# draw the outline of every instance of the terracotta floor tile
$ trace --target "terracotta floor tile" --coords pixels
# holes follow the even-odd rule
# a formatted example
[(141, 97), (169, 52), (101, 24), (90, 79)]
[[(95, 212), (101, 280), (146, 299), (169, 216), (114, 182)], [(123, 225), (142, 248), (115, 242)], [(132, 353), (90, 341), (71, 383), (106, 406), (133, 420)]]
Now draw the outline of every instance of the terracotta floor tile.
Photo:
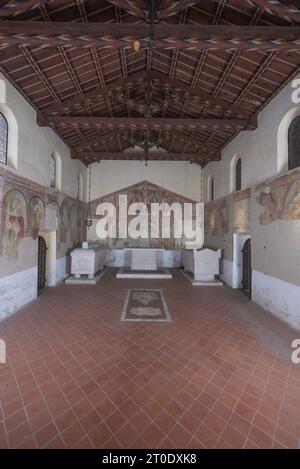
[(15, 448), (27, 442), (32, 440), (33, 434), (31, 428), (27, 422), (25, 422), (20, 425), (16, 427), (10, 432), (8, 433), (7, 438), (8, 436), (9, 447), (14, 448)]
[(141, 434), (141, 432), (137, 431), (130, 423), (126, 423), (121, 429), (117, 431), (115, 435), (117, 439), (120, 443), (123, 448), (127, 448), (131, 446), (137, 439)]
[(43, 447), (56, 437), (58, 437), (58, 431), (54, 424), (50, 423), (44, 427), (36, 432), (35, 435), (36, 440), (38, 445), (38, 447)]
[[(142, 280), (138, 282), (139, 288), (156, 288), (162, 285), (173, 323), (128, 323), (119, 321), (128, 288), (136, 288), (137, 282), (133, 280), (115, 280), (115, 270), (111, 269), (96, 286), (86, 286), (84, 296), (80, 288), (64, 285), (46, 289), (40, 297), (0, 324), (0, 335), (8, 344), (9, 366), (0, 367), (0, 447), (21, 448), (45, 447), (108, 448), (156, 447), (161, 448), (228, 448), (235, 447), (298, 448), (300, 432), (300, 370), (290, 364), (290, 344), (296, 333), (251, 303), (242, 293), (226, 288), (194, 288), (176, 272), (172, 281), (164, 282)], [(43, 318), (37, 313), (43, 309)], [(89, 308), (85, 303), (88, 294)]]
[(176, 419), (170, 414), (164, 410), (155, 418), (155, 423), (160, 429), (163, 433), (168, 434), (169, 434), (170, 430), (174, 427), (176, 423)]
[(164, 439), (166, 435), (165, 434), (155, 423), (151, 423), (142, 434), (142, 438), (148, 443), (149, 447), (154, 448), (158, 448), (161, 443)]

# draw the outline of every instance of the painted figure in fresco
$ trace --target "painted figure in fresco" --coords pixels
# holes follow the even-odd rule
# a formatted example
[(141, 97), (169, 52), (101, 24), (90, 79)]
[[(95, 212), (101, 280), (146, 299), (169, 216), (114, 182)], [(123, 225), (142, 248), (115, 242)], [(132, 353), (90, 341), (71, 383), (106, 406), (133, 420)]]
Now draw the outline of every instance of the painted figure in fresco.
[(67, 235), (70, 228), (70, 219), (69, 208), (66, 202), (64, 201), (61, 207), (60, 214), (60, 242), (62, 243), (66, 243), (67, 241)]
[(38, 197), (33, 197), (30, 203), (30, 235), (32, 236), (33, 240), (37, 239), (41, 224), (43, 216), (44, 216), (44, 205), (40, 198)]
[(278, 220), (300, 220), (300, 186), (299, 182), (294, 180), (291, 177), (291, 181), (285, 180), (279, 185), (277, 181), (278, 186), (272, 187), (272, 185), (265, 187), (261, 191), (261, 186), (257, 186), (260, 191), (256, 199), (258, 203), (263, 207), (263, 210), (259, 217), (261, 225), (267, 225)]
[(19, 240), (25, 237), (26, 231), (26, 204), (24, 196), (20, 192), (12, 190), (7, 193), (4, 199), (5, 222), (4, 247), (4, 254), (12, 261), (16, 262), (18, 258), (18, 246)]

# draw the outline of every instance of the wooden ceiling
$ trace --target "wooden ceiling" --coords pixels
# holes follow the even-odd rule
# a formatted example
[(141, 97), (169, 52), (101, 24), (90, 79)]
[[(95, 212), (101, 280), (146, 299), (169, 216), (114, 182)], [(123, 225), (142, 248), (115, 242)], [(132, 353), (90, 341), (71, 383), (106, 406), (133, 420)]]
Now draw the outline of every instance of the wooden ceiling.
[(35, 108), (39, 125), (52, 127), (70, 148), (72, 157), (81, 159), (85, 164), (104, 159), (130, 159), (185, 160), (204, 165), (213, 160), (220, 160), (220, 150), (242, 130), (254, 130), (257, 125), (257, 113), (299, 72), (300, 58), (300, 17), (299, 0), (181, 0), (0, 0), (0, 70)]

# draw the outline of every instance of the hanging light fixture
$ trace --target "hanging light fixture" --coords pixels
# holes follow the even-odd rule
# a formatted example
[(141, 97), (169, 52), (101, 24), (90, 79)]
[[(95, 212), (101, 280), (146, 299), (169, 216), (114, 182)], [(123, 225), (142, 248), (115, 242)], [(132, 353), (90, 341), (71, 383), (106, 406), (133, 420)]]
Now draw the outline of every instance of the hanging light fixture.
[(91, 195), (91, 163), (89, 166), (89, 187), (88, 204), (87, 217), (85, 220), (85, 225), (89, 228), (91, 227), (93, 223), (93, 219), (92, 216), (90, 203)]

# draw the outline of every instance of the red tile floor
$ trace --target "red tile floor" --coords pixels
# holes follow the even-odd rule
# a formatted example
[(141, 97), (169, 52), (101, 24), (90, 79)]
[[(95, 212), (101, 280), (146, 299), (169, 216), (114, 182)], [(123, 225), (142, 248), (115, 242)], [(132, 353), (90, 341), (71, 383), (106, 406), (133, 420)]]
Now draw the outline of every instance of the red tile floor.
[[(300, 430), (300, 366), (291, 363), (291, 341), (300, 336), (252, 303), (241, 293), (225, 287), (193, 287), (177, 272), (173, 280), (156, 281), (138, 280), (115, 280), (115, 271), (110, 270), (96, 286), (59, 286), (47, 289), (39, 298), (0, 324), (0, 338), (7, 340), (8, 363), (0, 366), (0, 447), (21, 448), (148, 448), (299, 448)], [(173, 323), (137, 323), (121, 322), (120, 318), (127, 288), (163, 288)]]

